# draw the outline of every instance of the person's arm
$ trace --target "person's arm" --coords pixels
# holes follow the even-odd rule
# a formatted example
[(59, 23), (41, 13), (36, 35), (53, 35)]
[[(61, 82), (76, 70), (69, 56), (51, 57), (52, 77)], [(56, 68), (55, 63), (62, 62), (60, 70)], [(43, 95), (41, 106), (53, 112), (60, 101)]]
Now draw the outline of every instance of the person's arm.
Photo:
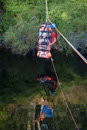
[(56, 38), (54, 38), (54, 41), (50, 44), (49, 45), (49, 46), (53, 45), (56, 41)]
[(56, 42), (56, 38), (54, 38), (54, 41), (48, 45), (48, 47), (52, 45)]

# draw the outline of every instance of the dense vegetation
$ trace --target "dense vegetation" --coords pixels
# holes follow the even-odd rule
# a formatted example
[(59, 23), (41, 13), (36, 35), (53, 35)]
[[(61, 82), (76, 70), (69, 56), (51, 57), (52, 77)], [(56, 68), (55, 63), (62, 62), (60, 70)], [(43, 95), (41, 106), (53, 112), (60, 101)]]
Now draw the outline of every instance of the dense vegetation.
[[(5, 0), (1, 0), (2, 4), (2, 9), (4, 13), (0, 25), (0, 32), (4, 34), (0, 37), (0, 38), (2, 42), (7, 48), (11, 48), (12, 51), (18, 54), (25, 54), (31, 49), (36, 47), (36, 43), (38, 42), (38, 32), (40, 24), (42, 24), (46, 22), (46, 17), (45, 0), (44, 1), (42, 0), (9, 0), (11, 1)], [(53, 0), (48, 0), (49, 14), (50, 19), (54, 22), (55, 22), (59, 30), (70, 40), (69, 37), (70, 37), (69, 32), (73, 32), (77, 33), (83, 38), (84, 38), (83, 31), (86, 32), (87, 30), (87, 1), (85, 0), (68, 0), (62, 1), (64, 0), (56, 1), (58, 0), (51, 1)], [(66, 52), (71, 53), (72, 51), (70, 47), (66, 45), (66, 44), (60, 36), (59, 39), (59, 46), (63, 47), (68, 51)], [(87, 43), (85, 43), (85, 47), (87, 47)]]

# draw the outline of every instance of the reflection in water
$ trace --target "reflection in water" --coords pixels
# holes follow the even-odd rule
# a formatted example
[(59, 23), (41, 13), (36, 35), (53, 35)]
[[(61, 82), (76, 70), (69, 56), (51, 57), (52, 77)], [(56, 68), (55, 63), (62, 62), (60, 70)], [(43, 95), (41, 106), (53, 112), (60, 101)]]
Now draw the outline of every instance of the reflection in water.
[(45, 76), (39, 75), (41, 76), (38, 76), (37, 80), (40, 81), (41, 84), (43, 88), (46, 93), (47, 96), (50, 96), (50, 91), (51, 93), (51, 94), (55, 94), (55, 91), (57, 87), (57, 81), (56, 77)]
[[(56, 90), (57, 85), (55, 77), (52, 74), (49, 70), (52, 70), (50, 61), (41, 60), (34, 57), (28, 56), (24, 58), (23, 57), (19, 57), (8, 52), (0, 51), (0, 130), (38, 130), (37, 124), (43, 129), (49, 129), (51, 130), (52, 128), (58, 130), (76, 130), (76, 128), (64, 103), (61, 101), (59, 99), (63, 100), (62, 99), (61, 93), (58, 91), (59, 92), (58, 97), (58, 101), (56, 106), (49, 106), (48, 101), (41, 99), (40, 103), (33, 103), (31, 100), (41, 91), (44, 89), (44, 90), (49, 97), (53, 97), (51, 92), (55, 92), (57, 89)], [(71, 90), (66, 93), (65, 91), (66, 96), (72, 104), (68, 104), (76, 121), (80, 129), (81, 130), (87, 130), (87, 104), (86, 106), (87, 100), (87, 81), (87, 67), (77, 56), (67, 57), (62, 54), (57, 53), (59, 55), (55, 54), (54, 60), (61, 83), (63, 87), (68, 89), (73, 86), (74, 88), (69, 90)], [(36, 80), (38, 71), (41, 74), (39, 75), (38, 80), (41, 84), (43, 88), (39, 87), (39, 83)], [(45, 72), (43, 72), (43, 68), (45, 68), (46, 74), (44, 75), (40, 75)], [(41, 120), (41, 114), (43, 118), (42, 122)], [(78, 83), (82, 87), (78, 86), (77, 88)], [(83, 103), (82, 106), (78, 104)], [(73, 85), (77, 83), (77, 85), (75, 86)], [(81, 85), (81, 81), (82, 83), (84, 85)], [(47, 114), (49, 112), (52, 114)], [(47, 117), (48, 115), (52, 117)], [(52, 87), (52, 83), (53, 81), (53, 85)], [(76, 102), (73, 101), (75, 100)]]
[(37, 108), (36, 110), (36, 114), (35, 121), (37, 122), (37, 126), (38, 130), (39, 130), (39, 126), (41, 129), (42, 130), (55, 130), (55, 127), (53, 121), (53, 110), (52, 106), (48, 104), (48, 101), (43, 99), (42, 97), (41, 100), (41, 104), (40, 111), (41, 112), (37, 113)]
[[(35, 118), (37, 123), (37, 126), (38, 130), (39, 130), (39, 126), (41, 129), (42, 130), (56, 130), (53, 122), (53, 106), (49, 105), (48, 100), (47, 98), (46, 100), (43, 98), (41, 98), (41, 104), (40, 111)], [(44, 75), (38, 75), (37, 80), (38, 81), (39, 81), (43, 89), (48, 97), (50, 96), (50, 92), (52, 96), (53, 94), (56, 95), (55, 92), (55, 91), (57, 87), (57, 80), (55, 76), (53, 75), (52, 74), (47, 67), (45, 69), (47, 74), (48, 70), (49, 71), (48, 75), (49, 74), (52, 76), (46, 75), (42, 74)], [(37, 111), (36, 112), (37, 114)]]
[[(48, 101), (41, 98), (40, 100), (40, 104), (33, 104), (35, 103), (28, 105), (30, 106), (26, 105), (22, 106), (23, 105), (11, 104), (9, 106), (9, 112), (7, 109), (6, 111), (4, 107), (3, 109), (2, 107), (2, 111), (0, 106), (0, 130), (34, 130), (40, 130), (39, 127), (43, 130), (76, 130), (76, 128), (73, 122), (67, 109), (65, 104), (60, 100), (58, 100), (58, 104), (57, 106), (53, 106), (49, 105)], [(70, 107), (74, 117), (77, 122), (79, 126), (80, 130), (87, 130), (87, 105), (71, 104), (68, 103)], [(8, 113), (6, 112), (8, 111)]]

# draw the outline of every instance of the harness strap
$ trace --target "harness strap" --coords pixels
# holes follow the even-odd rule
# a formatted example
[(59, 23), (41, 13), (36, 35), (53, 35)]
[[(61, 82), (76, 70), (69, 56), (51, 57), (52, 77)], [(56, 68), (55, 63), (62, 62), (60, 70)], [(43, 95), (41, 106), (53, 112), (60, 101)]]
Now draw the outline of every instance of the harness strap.
[(42, 49), (38, 49), (38, 51), (42, 51), (46, 52), (50, 50)]

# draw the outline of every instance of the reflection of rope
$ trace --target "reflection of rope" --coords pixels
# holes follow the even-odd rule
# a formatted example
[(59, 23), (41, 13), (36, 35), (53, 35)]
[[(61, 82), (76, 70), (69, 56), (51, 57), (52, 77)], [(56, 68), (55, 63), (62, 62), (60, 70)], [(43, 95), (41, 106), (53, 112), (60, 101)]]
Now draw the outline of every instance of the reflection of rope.
[(38, 130), (41, 130), (39, 121), (37, 121)]
[(65, 102), (71, 116), (73, 121), (74, 121), (75, 124), (78, 130), (79, 130), (79, 128), (73, 116), (71, 111), (67, 102), (63, 91), (60, 84), (56, 70), (54, 65), (52, 57), (51, 56), (51, 60), (54, 70), (57, 80), (58, 83), (60, 88)]

